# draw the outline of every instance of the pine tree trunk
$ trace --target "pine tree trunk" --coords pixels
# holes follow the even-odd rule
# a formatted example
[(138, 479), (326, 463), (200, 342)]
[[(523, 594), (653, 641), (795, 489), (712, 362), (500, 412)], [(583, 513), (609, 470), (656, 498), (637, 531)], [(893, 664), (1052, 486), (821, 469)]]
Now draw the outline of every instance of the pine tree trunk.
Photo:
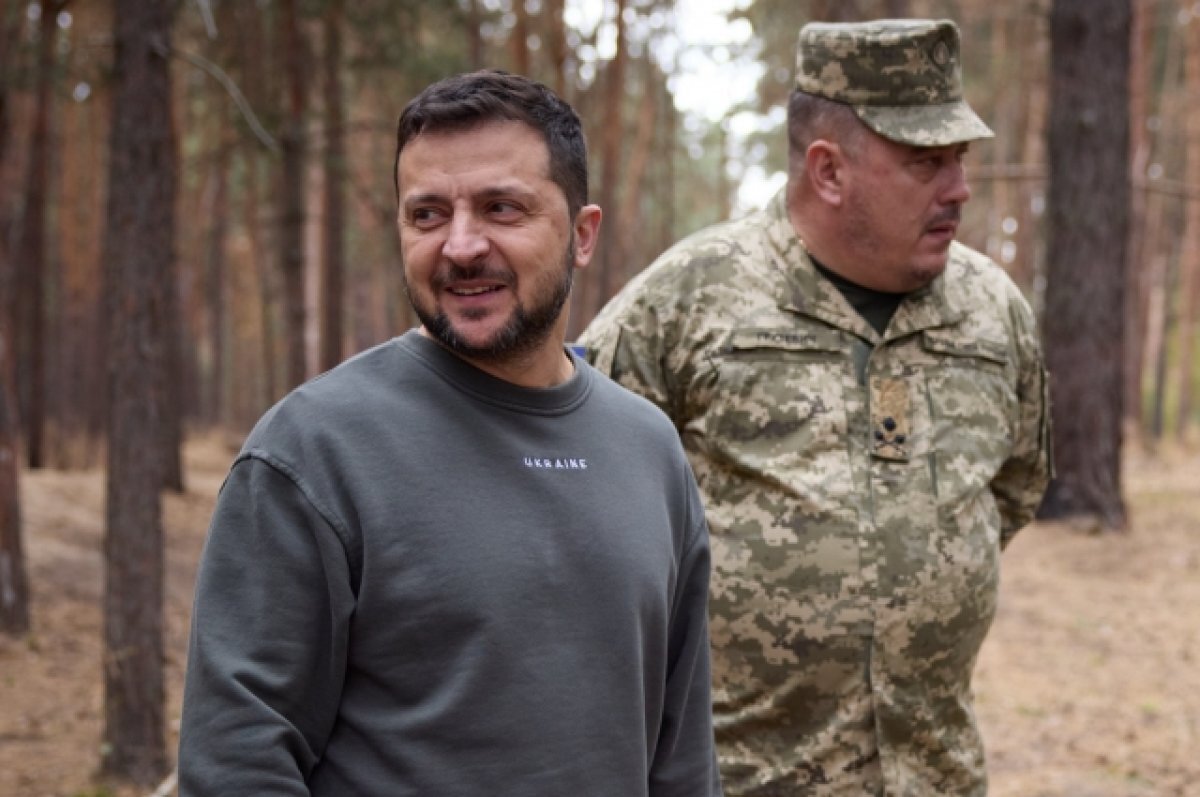
[(55, 44), (57, 37), (57, 11), (47, 6), (40, 19), (36, 95), (33, 126), (31, 132), (26, 192), (25, 216), (18, 255), (20, 305), (18, 323), (18, 355), (23, 363), (17, 372), (25, 374), (25, 383), (18, 388), (22, 399), (25, 451), (29, 467), (37, 468), (45, 465), (46, 351), (46, 304), (45, 275), (48, 269), (46, 254), (46, 232), (50, 163), (50, 118), (53, 102), (52, 94)]
[[(15, 382), (15, 314), (17, 305), (14, 297), (16, 281), (14, 264), (10, 258), (4, 229), (0, 226), (0, 633), (21, 634), (30, 627), (29, 598), (25, 559), (21, 542), (19, 478), (19, 442), (20, 427)], [(4, 168), (9, 138), (8, 93), (12, 47), (16, 39), (17, 24), (6, 13), (0, 33), (0, 169)], [(8, 186), (0, 184), (0, 224), (6, 221), (4, 213), (8, 206)]]
[(207, 423), (220, 425), (226, 420), (225, 405), (225, 390), (228, 355), (226, 344), (226, 243), (229, 223), (229, 176), (231, 155), (233, 144), (222, 135), (212, 175), (211, 220), (207, 238), (205, 280), (206, 291), (208, 346), (210, 352), (208, 373), (204, 385), (203, 417)]
[[(1022, 63), (1019, 71), (1022, 94), (1024, 124), (1021, 128), (1018, 155), (1021, 164), (1040, 164), (1045, 162), (1047, 104), (1048, 46), (1044, 20), (1039, 15), (1031, 14), (1022, 30)], [(1032, 209), (1032, 203), (1028, 198), (1020, 204), (1018, 239), (1018, 263), (1013, 272), (1014, 279), (1024, 288), (1029, 289), (1036, 313), (1041, 310), (1044, 295), (1034, 287), (1043, 284), (1046, 271), (1044, 241), (1040, 233), (1039, 219)]]
[(468, 50), (470, 67), (474, 70), (482, 69), (485, 65), (484, 60), (484, 44), (482, 32), (482, 12), (480, 6), (481, 0), (466, 0), (467, 4), (466, 17), (466, 32), (468, 39)]
[(332, 0), (326, 12), (325, 25), (326, 50), (324, 59), (326, 148), (325, 153), (324, 207), (320, 350), (320, 369), (324, 371), (336, 366), (343, 358), (344, 323), (343, 318), (345, 257), (344, 253), (346, 152), (345, 148), (343, 100), (340, 75), (341, 55), (342, 0)]
[[(616, 212), (619, 195), (618, 186), (622, 172), (621, 160), (624, 131), (625, 74), (628, 57), (624, 13), (628, 0), (617, 0), (614, 21), (616, 28), (616, 51), (605, 71), (605, 111), (602, 131), (601, 174), (598, 205), (606, 212)], [(617, 272), (621, 269), (615, 243), (621, 233), (616, 224), (602, 224), (596, 264), (600, 272), (593, 275), (594, 280), (584, 280), (593, 290), (589, 291), (588, 302), (583, 308), (583, 315), (592, 318), (615, 292), (618, 286)]]
[(553, 76), (552, 86), (556, 94), (566, 101), (570, 101), (567, 92), (567, 76), (566, 72), (567, 56), (567, 32), (564, 18), (565, 8), (564, 0), (547, 0), (546, 6), (549, 20), (548, 35), (548, 48)]
[(26, 632), (30, 627), (29, 591), (22, 542), (19, 484), (19, 421), (14, 383), (14, 359), (11, 291), (12, 284), (10, 264), (0, 251), (0, 632), (14, 635)]
[(641, 87), (634, 138), (630, 145), (628, 165), (624, 170), (625, 191), (614, 219), (616, 227), (623, 232), (613, 241), (616, 248), (614, 261), (616, 290), (630, 277), (634, 263), (648, 262), (640, 251), (648, 230), (643, 226), (640, 204), (645, 196), (643, 186), (653, 146), (658, 107), (656, 87), (654, 82), (656, 66), (655, 60), (647, 54), (642, 63), (644, 75), (640, 83)]
[(105, 719), (102, 771), (147, 786), (158, 782), (165, 772), (163, 625), (163, 540), (159, 489), (162, 482), (165, 378), (170, 345), (167, 320), (174, 245), (175, 161), (168, 54), (173, 0), (116, 0), (114, 11), (114, 83), (107, 222), (104, 253), (108, 334), (108, 476), (105, 543), (104, 648)]
[[(1186, 204), (1186, 218), (1183, 245), (1180, 257), (1179, 298), (1180, 304), (1177, 330), (1176, 383), (1178, 392), (1174, 430), (1174, 437), (1181, 442), (1185, 441), (1192, 414), (1192, 383), (1194, 371), (1194, 345), (1197, 329), (1198, 300), (1200, 296), (1200, 201), (1189, 199)], [(1193, 101), (1187, 105), (1185, 113), (1187, 185), (1192, 186), (1200, 185), (1200, 105)], [(1187, 97), (1195, 97), (1200, 90), (1200, 23), (1194, 21), (1186, 27), (1185, 68), (1185, 91)]]
[(516, 18), (514, 26), (510, 35), (509, 44), (512, 61), (512, 68), (515, 73), (529, 77), (533, 77), (531, 70), (531, 62), (528, 41), (530, 31), (529, 24), (529, 16), (524, 2), (513, 2), (513, 11)]
[(1124, 528), (1125, 510), (1121, 489), (1122, 378), (1124, 319), (1123, 291), (1129, 223), (1129, 0), (1054, 0), (1051, 13), (1051, 78), (1048, 150), (1050, 173), (1048, 204), (1048, 278), (1045, 319), (1046, 355), (1052, 378), (1057, 472), (1042, 507), (1044, 517), (1090, 517), (1110, 528)]
[(1132, 14), (1130, 83), (1131, 177), (1132, 190), (1130, 218), (1130, 239), (1126, 270), (1126, 295), (1127, 339), (1124, 368), (1124, 409), (1126, 428), (1133, 432), (1140, 432), (1143, 412), (1142, 385), (1144, 343), (1147, 332), (1147, 312), (1150, 270), (1146, 264), (1147, 188), (1144, 181), (1151, 154), (1150, 140), (1146, 127), (1148, 78), (1153, 26), (1149, 24), (1155, 3), (1138, 0), (1133, 5)]
[(280, 215), (280, 250), (284, 303), (284, 327), (287, 346), (287, 379), (289, 388), (299, 385), (306, 379), (307, 371), (305, 350), (306, 320), (304, 283), (305, 271), (304, 233), (306, 217), (305, 192), (306, 146), (305, 118), (306, 100), (305, 47), (298, 14), (297, 0), (284, 0), (282, 5), (283, 19), (283, 62), (286, 75), (287, 93), (285, 129), (280, 141), (282, 150), (282, 211)]
[[(95, 82), (86, 101), (64, 103), (59, 114), (59, 140), (68, 144), (56, 147), (61, 189), (53, 235), (57, 236), (62, 278), (55, 323), (59, 340), (54, 364), (56, 392), (61, 397), (54, 412), (55, 450), (53, 464), (62, 467), (100, 467), (104, 426), (105, 365), (100, 253), (102, 248), (107, 170), (107, 138), (111, 100), (107, 80)], [(78, 3), (70, 7), (74, 30), (105, 30), (111, 22), (112, 11), (106, 2)], [(108, 48), (97, 52), (81, 80), (108, 73)]]
[[(1140, 267), (1147, 285), (1145, 336), (1142, 342), (1142, 372), (1149, 377), (1149, 407), (1142, 410), (1146, 425), (1145, 441), (1150, 448), (1154, 448), (1164, 435), (1166, 418), (1167, 352), (1165, 344), (1175, 321), (1168, 297), (1175, 296), (1173, 289), (1175, 267), (1182, 230), (1176, 226), (1180, 215), (1170, 211), (1175, 202), (1157, 185), (1150, 182), (1146, 208), (1146, 226), (1141, 246)], [(1181, 89), (1183, 77), (1184, 35), (1178, 24), (1168, 24), (1166, 28), (1161, 82), (1156, 95), (1156, 114), (1161, 121), (1151, 147), (1160, 154), (1156, 160), (1163, 161), (1170, 153), (1168, 143), (1184, 128), (1187, 100)]]

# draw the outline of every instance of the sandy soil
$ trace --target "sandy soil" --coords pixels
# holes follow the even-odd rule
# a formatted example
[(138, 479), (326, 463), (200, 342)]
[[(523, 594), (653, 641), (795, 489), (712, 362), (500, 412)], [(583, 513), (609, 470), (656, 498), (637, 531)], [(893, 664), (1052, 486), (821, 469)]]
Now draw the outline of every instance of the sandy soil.
[[(1200, 492), (1200, 453), (1169, 453), (1152, 458), (1130, 450), (1126, 482), (1133, 522), (1130, 535), (1096, 535), (1061, 524), (1037, 524), (1022, 532), (1006, 555), (1000, 611), (976, 671), (977, 712), (987, 739), (993, 797), (1186, 797), (1200, 794)], [(102, 583), (103, 476), (96, 472), (24, 474), (22, 497), (34, 608), (34, 632), (21, 639), (0, 638), (0, 795), (11, 797), (133, 797), (149, 792), (102, 783), (95, 778), (101, 734), (100, 603)], [(225, 440), (192, 441), (187, 450), (188, 494), (166, 497), (164, 512), (168, 551), (166, 640), (169, 749), (174, 750), (194, 569), (217, 488), (233, 452)]]

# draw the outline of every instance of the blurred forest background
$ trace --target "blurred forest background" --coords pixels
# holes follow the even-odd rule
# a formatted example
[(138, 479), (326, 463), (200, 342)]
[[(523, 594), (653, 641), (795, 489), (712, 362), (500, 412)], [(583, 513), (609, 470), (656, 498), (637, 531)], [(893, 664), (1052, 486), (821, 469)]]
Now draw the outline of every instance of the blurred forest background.
[[(754, 209), (781, 185), (785, 164), (783, 106), (791, 86), (797, 29), (807, 21), (916, 16), (953, 18), (961, 26), (967, 98), (997, 135), (972, 147), (967, 171), (973, 189), (959, 237), (1005, 267), (1043, 316), (1056, 393), (1060, 484), (1049, 515), (1094, 517), (1098, 528), (1125, 527), (1120, 472), (1122, 445), (1186, 444), (1195, 438), (1200, 256), (1200, 4), (1187, 0), (389, 0), (0, 0), (0, 618), (0, 628), (22, 634), (30, 624), (20, 531), (19, 478), (32, 472), (107, 469), (105, 642), (110, 651), (138, 645), (151, 661), (106, 663), (106, 769), (148, 783), (163, 771), (160, 647), (163, 621), (143, 609), (163, 602), (160, 488), (184, 493), (183, 441), (215, 432), (238, 440), (268, 406), (297, 384), (414, 324), (401, 286), (392, 174), (395, 120), (404, 104), (433, 79), (486, 66), (539, 78), (577, 107), (589, 138), (593, 200), (606, 211), (598, 259), (576, 282), (570, 334), (577, 333), (613, 293), (671, 243), (703, 226)], [(718, 19), (709, 31), (688, 24), (701, 17)]]

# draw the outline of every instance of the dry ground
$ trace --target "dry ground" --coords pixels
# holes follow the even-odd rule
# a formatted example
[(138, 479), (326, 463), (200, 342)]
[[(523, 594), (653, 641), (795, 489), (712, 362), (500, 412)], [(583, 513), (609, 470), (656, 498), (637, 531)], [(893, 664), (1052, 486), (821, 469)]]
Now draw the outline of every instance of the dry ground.
[[(1200, 454), (1170, 453), (1152, 459), (1131, 451), (1127, 480), (1133, 524), (1132, 534), (1095, 536), (1063, 525), (1040, 524), (1023, 531), (1006, 555), (1000, 611), (977, 670), (978, 712), (988, 745), (993, 797), (1200, 797), (1200, 458)], [(149, 790), (107, 788), (95, 779), (101, 732), (100, 598), (103, 481), (100, 473), (25, 473), (22, 496), (34, 603), (34, 631), (22, 640), (0, 639), (0, 797), (135, 797)], [(189, 494), (166, 498), (168, 718), (173, 751), (194, 569), (217, 486), (233, 453), (228, 446), (210, 438), (191, 443), (187, 451)]]

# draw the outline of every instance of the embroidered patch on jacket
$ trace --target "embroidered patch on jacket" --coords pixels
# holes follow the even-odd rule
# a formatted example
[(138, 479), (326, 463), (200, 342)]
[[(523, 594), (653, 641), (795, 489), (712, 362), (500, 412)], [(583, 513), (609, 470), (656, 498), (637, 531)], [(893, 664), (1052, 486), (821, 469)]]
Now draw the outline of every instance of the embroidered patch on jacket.
[(871, 444), (873, 456), (883, 459), (898, 461), (908, 461), (911, 453), (911, 412), (909, 388), (905, 380), (894, 378), (871, 377)]

